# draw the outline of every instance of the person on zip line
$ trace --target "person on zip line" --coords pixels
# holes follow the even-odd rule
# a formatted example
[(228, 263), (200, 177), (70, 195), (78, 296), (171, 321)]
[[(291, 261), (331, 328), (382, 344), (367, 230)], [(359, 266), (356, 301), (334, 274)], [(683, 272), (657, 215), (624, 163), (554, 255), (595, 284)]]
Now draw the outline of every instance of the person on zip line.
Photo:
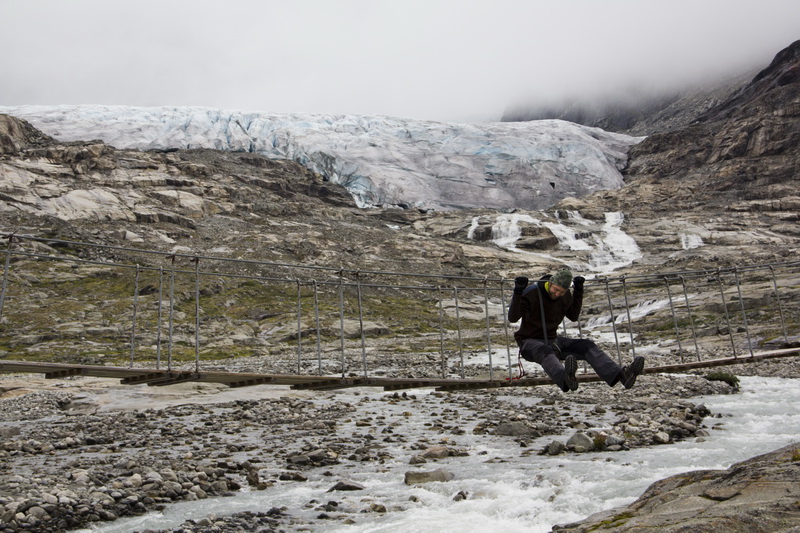
[[(565, 317), (576, 322), (581, 312), (585, 278), (577, 275), (574, 279), (571, 270), (564, 268), (551, 275), (546, 275), (531, 285), (525, 276), (516, 277), (512, 297), (508, 311), (508, 321), (514, 323), (522, 319), (520, 327), (514, 334), (522, 358), (539, 364), (555, 384), (565, 392), (578, 390), (578, 381), (576, 377), (577, 360), (585, 360), (610, 387), (620, 383), (627, 389), (633, 387), (637, 378), (644, 370), (644, 357), (638, 356), (628, 365), (622, 367), (614, 361), (590, 339), (574, 339), (558, 335), (558, 327)], [(573, 293), (568, 289), (572, 283)]]

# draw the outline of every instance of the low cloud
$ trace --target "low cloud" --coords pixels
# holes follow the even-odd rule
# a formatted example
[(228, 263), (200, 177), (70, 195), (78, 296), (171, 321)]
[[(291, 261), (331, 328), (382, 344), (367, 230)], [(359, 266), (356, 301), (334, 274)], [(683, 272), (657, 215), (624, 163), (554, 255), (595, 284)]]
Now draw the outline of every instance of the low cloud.
[(28, 0), (1, 2), (0, 65), (0, 105), (61, 104), (192, 105), (271, 112), (379, 114), (437, 120), (497, 120), (509, 106), (552, 101), (566, 97), (605, 97), (623, 92), (659, 90), (768, 64), (777, 52), (797, 39), (800, 3), (793, 0), (657, 0), (555, 1), (500, 0), (490, 3), (449, 0), (411, 0), (399, 2), (300, 0), (296, 2), (235, 0), (223, 3), (204, 0), (143, 0), (138, 2), (91, 0)]

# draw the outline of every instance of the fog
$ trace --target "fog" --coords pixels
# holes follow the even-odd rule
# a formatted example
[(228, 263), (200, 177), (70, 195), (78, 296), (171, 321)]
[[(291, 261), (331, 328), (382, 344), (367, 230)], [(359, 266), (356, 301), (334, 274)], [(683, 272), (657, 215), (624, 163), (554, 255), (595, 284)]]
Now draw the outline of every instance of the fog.
[(444, 121), (498, 120), (508, 106), (552, 101), (564, 97), (606, 96), (671, 87), (767, 65), (778, 51), (800, 38), (800, 3), (795, 0), (576, 0), (557, 2), (550, 0), (291, 0), (230, 0), (223, 2), (200, 0), (69, 0), (0, 0), (0, 105), (47, 104), (99, 104), (199, 106), (280, 113), (374, 114)]

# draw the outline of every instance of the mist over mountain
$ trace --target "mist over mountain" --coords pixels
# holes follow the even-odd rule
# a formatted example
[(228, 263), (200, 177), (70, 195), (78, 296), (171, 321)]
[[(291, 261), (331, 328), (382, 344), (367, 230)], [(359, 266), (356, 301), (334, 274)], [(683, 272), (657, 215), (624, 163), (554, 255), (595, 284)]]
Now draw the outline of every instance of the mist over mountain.
[(753, 69), (737, 74), (672, 88), (650, 88), (634, 87), (608, 95), (569, 98), (542, 103), (515, 104), (506, 109), (501, 118), (502, 122), (521, 122), (551, 119), (558, 119), (615, 132), (638, 136), (673, 130), (688, 126), (704, 113), (724, 101), (751, 81), (759, 69)]

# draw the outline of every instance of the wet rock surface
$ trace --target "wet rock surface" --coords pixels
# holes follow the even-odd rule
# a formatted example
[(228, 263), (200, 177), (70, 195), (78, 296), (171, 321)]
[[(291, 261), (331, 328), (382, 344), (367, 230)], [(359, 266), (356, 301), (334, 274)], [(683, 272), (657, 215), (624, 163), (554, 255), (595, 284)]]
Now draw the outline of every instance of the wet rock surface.
[(578, 523), (555, 526), (552, 531), (563, 533), (585, 533), (598, 530), (614, 532), (641, 531), (670, 533), (679, 531), (749, 533), (796, 532), (800, 521), (800, 510), (797, 503), (800, 492), (800, 443), (796, 443), (733, 465), (726, 470), (701, 470), (673, 476), (651, 485), (640, 498), (627, 507), (600, 513)]

